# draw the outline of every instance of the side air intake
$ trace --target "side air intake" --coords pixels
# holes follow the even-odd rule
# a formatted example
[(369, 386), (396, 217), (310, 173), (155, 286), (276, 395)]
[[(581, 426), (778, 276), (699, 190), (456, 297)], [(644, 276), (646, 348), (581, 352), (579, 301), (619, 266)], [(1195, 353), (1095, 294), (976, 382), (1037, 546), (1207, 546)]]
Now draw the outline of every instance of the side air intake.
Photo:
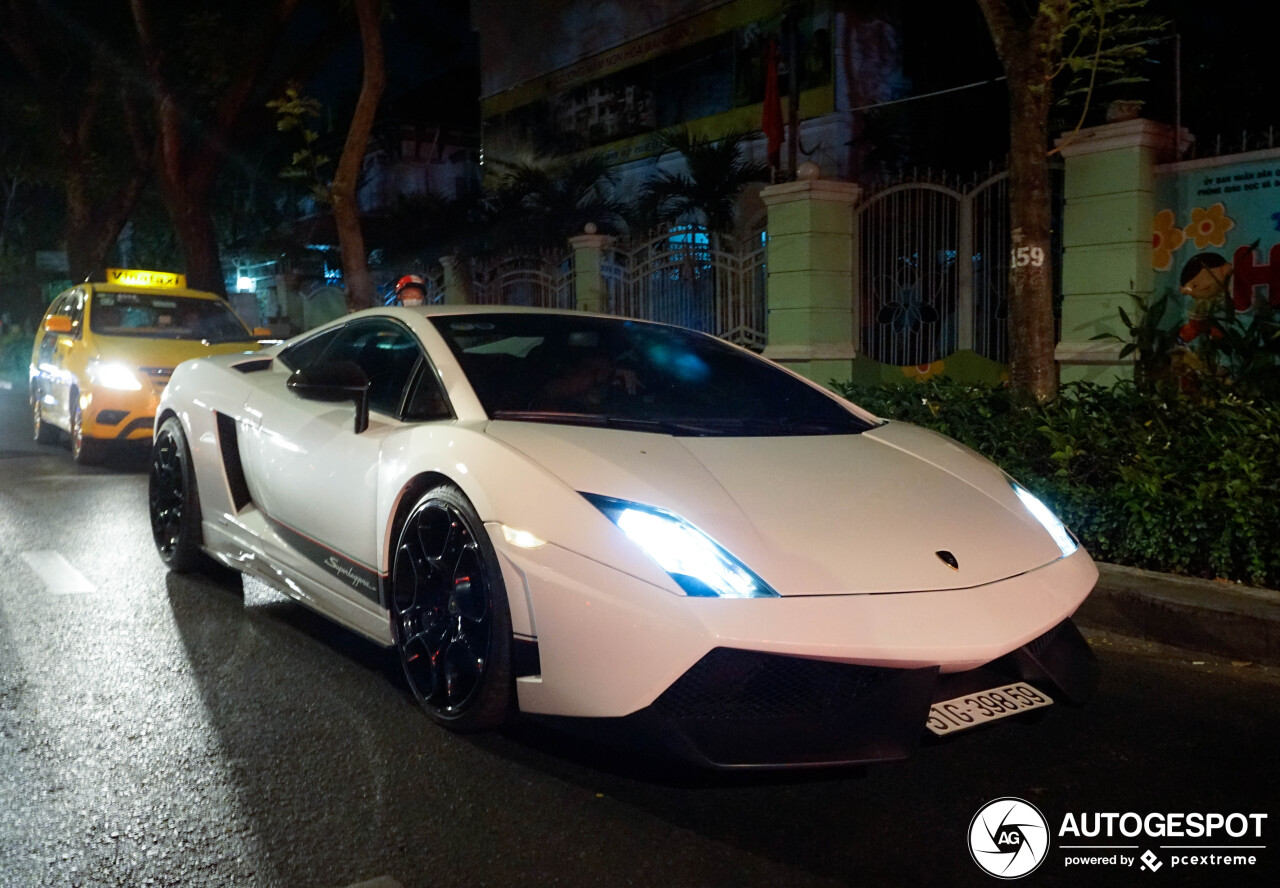
[(220, 450), (225, 474), (235, 510), (240, 511), (252, 502), (239, 453), (237, 424), (234, 418), (220, 412), (215, 412)]

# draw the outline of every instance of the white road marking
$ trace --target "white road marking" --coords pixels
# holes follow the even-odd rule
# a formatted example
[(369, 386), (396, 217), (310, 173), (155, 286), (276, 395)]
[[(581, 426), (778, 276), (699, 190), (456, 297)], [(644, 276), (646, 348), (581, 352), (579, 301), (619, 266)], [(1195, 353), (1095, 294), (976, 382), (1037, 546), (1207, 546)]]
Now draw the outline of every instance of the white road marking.
[(21, 556), (44, 583), (48, 592), (55, 594), (81, 594), (94, 592), (95, 588), (87, 579), (58, 552), (54, 550), (24, 551)]

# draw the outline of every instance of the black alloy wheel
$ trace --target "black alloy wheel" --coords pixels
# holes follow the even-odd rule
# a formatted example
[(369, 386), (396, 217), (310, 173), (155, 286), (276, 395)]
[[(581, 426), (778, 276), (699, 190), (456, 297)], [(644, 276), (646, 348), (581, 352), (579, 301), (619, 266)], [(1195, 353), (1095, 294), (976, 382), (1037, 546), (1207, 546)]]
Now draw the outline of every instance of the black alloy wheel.
[(149, 512), (153, 538), (162, 561), (173, 571), (186, 572), (201, 566), (205, 559), (202, 551), (201, 510), (194, 471), (183, 427), (177, 417), (170, 417), (162, 425), (153, 442), (149, 479)]
[(457, 488), (445, 484), (429, 492), (415, 505), (400, 534), (393, 565), (391, 610), (396, 643), (409, 684), (416, 698), (436, 721), (458, 732), (497, 728), (509, 719), (513, 697), (510, 667), (510, 618), (505, 589), (495, 554), (484, 527), (471, 504)]

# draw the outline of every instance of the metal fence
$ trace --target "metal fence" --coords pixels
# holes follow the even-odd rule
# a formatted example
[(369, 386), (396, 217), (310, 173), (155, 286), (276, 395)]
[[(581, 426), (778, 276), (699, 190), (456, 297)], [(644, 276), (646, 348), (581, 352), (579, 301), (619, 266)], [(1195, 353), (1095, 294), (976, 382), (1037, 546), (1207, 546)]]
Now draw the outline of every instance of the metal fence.
[(765, 263), (764, 232), (757, 232), (743, 241), (693, 226), (679, 226), (651, 235), (632, 246), (615, 248), (606, 254), (603, 270), (609, 298), (608, 310), (615, 314), (670, 323), (706, 332), (751, 348), (762, 349), (766, 339)]
[(860, 306), (862, 353), (882, 362), (902, 366), (931, 363), (961, 348), (973, 349), (986, 358), (1007, 362), (1008, 342), (1006, 329), (1009, 240), (1007, 174), (1002, 171), (968, 187), (953, 187), (937, 182), (913, 181), (886, 188), (868, 197), (858, 209), (859, 221), (855, 250)]
[[(752, 348), (762, 349), (765, 342), (765, 269), (763, 231), (744, 241), (691, 226), (680, 226), (650, 236), (633, 245), (619, 245), (605, 251), (601, 267), (608, 298), (605, 310), (612, 314), (670, 323), (706, 332)], [(471, 301), (476, 304), (516, 305), (571, 309), (575, 307), (574, 263), (572, 255), (511, 256), (471, 263)]]
[(471, 267), (472, 290), (471, 301), (476, 304), (527, 306), (546, 308), (570, 309), (575, 308), (574, 266), (572, 253), (535, 256), (521, 255), (506, 256), (486, 261), (474, 261)]

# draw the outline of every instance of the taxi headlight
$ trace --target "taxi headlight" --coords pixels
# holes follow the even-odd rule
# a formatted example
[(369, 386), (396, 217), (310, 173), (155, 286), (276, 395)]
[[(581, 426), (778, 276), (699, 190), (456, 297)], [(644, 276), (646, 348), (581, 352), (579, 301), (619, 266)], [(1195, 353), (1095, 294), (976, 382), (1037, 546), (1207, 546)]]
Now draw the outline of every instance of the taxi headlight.
[(90, 379), (94, 384), (105, 388), (128, 391), (141, 391), (142, 385), (131, 368), (121, 363), (95, 361), (90, 363), (88, 370)]
[(597, 495), (583, 493), (585, 497), (621, 529), (627, 537), (659, 565), (689, 596), (728, 598), (776, 598), (780, 595), (762, 579), (705, 533), (675, 514), (653, 507)]

